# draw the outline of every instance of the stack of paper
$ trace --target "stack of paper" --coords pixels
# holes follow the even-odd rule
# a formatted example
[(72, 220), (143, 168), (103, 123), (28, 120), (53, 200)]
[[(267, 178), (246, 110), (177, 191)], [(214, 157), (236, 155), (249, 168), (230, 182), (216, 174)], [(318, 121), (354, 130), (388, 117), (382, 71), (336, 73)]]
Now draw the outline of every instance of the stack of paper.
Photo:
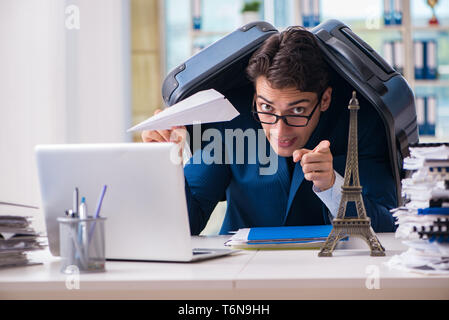
[(396, 237), (403, 239), (409, 249), (400, 255), (394, 256), (388, 263), (391, 267), (428, 274), (441, 273), (449, 274), (449, 146), (445, 144), (421, 144), (410, 148), (410, 157), (404, 159), (404, 169), (411, 171), (411, 177), (402, 180), (402, 193), (407, 202), (404, 206), (392, 210), (397, 226)]
[(0, 215), (0, 268), (6, 267), (32, 265), (38, 263), (29, 260), (26, 253), (30, 251), (44, 249), (44, 240), (35, 231), (31, 226), (31, 218), (29, 217), (6, 215)]
[(300, 248), (315, 249), (320, 249), (321, 245), (325, 242), (332, 229), (332, 225), (319, 225), (317, 226), (296, 226), (274, 227), (260, 227), (239, 229), (237, 233), (232, 236), (225, 244), (235, 249), (273, 249), (277, 248), (292, 249)]

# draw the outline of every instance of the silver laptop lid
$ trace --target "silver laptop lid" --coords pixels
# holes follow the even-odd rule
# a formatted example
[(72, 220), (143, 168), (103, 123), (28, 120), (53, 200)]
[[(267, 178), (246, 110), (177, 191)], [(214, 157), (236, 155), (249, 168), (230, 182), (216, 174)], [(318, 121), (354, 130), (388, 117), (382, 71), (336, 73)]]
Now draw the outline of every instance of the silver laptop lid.
[(72, 208), (74, 187), (79, 189), (80, 197), (86, 197), (89, 215), (93, 215), (103, 185), (107, 185), (107, 191), (101, 209), (100, 215), (107, 218), (105, 225), (106, 259), (117, 259), (187, 261), (192, 259), (191, 240), (185, 195), (184, 178), (182, 164), (171, 159), (176, 152), (175, 144), (170, 143), (123, 143), (119, 144), (86, 144), (42, 145), (36, 146), (36, 155), (42, 203), (50, 249), (53, 255), (59, 255), (59, 228), (56, 218), (64, 215), (65, 210)]

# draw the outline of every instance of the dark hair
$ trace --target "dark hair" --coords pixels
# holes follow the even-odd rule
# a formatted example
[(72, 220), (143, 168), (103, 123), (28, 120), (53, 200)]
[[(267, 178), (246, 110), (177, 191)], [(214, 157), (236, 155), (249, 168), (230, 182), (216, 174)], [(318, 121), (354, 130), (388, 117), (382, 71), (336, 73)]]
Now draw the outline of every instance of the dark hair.
[(290, 27), (280, 33), (273, 35), (267, 39), (257, 51), (252, 56), (246, 69), (247, 77), (254, 83), (259, 76), (265, 76), (272, 87), (278, 89), (294, 87), (303, 92), (314, 92), (321, 95), (329, 85), (330, 81), (330, 69), (323, 57), (314, 35), (310, 32), (301, 27)]

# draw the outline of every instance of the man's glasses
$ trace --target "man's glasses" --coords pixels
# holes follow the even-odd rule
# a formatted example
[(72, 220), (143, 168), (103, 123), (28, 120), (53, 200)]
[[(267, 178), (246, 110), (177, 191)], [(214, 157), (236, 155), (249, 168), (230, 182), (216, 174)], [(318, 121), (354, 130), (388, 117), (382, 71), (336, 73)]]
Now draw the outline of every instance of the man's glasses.
[(307, 126), (309, 121), (312, 117), (314, 113), (321, 101), (322, 96), (321, 95), (317, 103), (310, 114), (308, 116), (300, 115), (286, 115), (280, 116), (272, 113), (262, 112), (257, 111), (256, 101), (253, 99), (253, 108), (252, 113), (255, 120), (261, 123), (268, 124), (276, 124), (281, 118), (286, 125), (296, 127), (303, 127)]

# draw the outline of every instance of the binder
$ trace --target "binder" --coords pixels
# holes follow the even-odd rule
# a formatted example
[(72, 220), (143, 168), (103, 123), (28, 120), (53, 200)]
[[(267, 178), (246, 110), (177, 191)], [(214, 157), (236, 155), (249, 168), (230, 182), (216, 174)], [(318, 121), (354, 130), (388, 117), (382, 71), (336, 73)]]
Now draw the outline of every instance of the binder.
[(402, 0), (394, 0), (393, 3), (393, 24), (397, 25), (401, 25), (402, 23), (402, 15), (403, 17), (402, 8)]
[(425, 103), (424, 97), (416, 97), (416, 101), (415, 106), (416, 104), (417, 122), (418, 126), (419, 134), (423, 135), (426, 134), (426, 128)]
[(393, 60), (394, 58), (394, 68), (401, 74), (403, 74), (404, 70), (404, 57), (403, 46), (403, 42), (399, 40), (395, 41), (393, 43), (394, 50), (393, 51), (394, 55)]
[(264, 241), (269, 242), (296, 241), (310, 241), (322, 239), (327, 238), (332, 229), (332, 225), (318, 225), (314, 226), (295, 226), (273, 227), (265, 227), (251, 228), (248, 235), (248, 242), (260, 242)]
[(320, 10), (319, 6), (320, 2), (319, 0), (312, 0), (312, 26), (314, 27), (320, 24)]
[(435, 136), (436, 120), (437, 104), (436, 97), (434, 96), (427, 96), (426, 106), (427, 124), (427, 135)]
[(427, 42), (426, 40), (425, 51), (425, 63), (426, 79), (436, 79), (437, 77), (437, 48), (436, 41), (434, 40), (428, 40)]
[(432, 80), (437, 79), (437, 70), (438, 66), (437, 59), (437, 44), (435, 40), (424, 40), (426, 41), (418, 40), (414, 40), (414, 63), (415, 79), (427, 79)]
[(304, 0), (302, 1), (301, 2), (301, 13), (303, 24), (304, 28), (313, 27), (313, 17), (312, 13), (311, 0)]
[(389, 25), (402, 25), (403, 11), (403, 7), (402, 0), (385, 0), (383, 1), (384, 5), (384, 25), (388, 26)]
[(383, 57), (388, 64), (392, 66), (394, 65), (393, 52), (393, 43), (389, 41), (385, 41), (383, 44)]
[[(436, 207), (432, 208), (428, 207), (430, 208), (418, 208), (418, 215), (449, 215), (449, 208), (445, 207), (439, 207), (441, 208)], [(448, 231), (447, 229), (446, 231)]]
[(192, 0), (191, 4), (192, 4), (193, 29), (196, 30), (200, 30), (201, 28), (202, 23), (201, 8), (202, 5), (201, 0)]
[(433, 95), (429, 95), (431, 96), (416, 97), (416, 107), (417, 119), (419, 134), (422, 135), (435, 136), (436, 132), (436, 124), (437, 102), (437, 98)]
[(388, 41), (384, 42), (383, 49), (384, 57), (387, 62), (393, 67), (393, 69), (401, 73), (400, 70), (403, 70), (403, 48), (401, 45), (401, 41), (397, 40), (395, 41)]
[(414, 43), (414, 67), (415, 79), (424, 79), (425, 75), (424, 74), (424, 46), (422, 41), (415, 40)]
[(326, 240), (332, 229), (332, 225), (315, 225), (313, 226), (293, 226), (271, 227), (260, 227), (239, 229), (237, 233), (228, 241), (224, 244), (233, 248), (238, 249), (290, 249), (294, 248), (299, 249), (304, 248), (313, 249), (319, 249)]
[(392, 23), (392, 13), (391, 0), (385, 0), (383, 1), (384, 7), (384, 25), (391, 25)]

